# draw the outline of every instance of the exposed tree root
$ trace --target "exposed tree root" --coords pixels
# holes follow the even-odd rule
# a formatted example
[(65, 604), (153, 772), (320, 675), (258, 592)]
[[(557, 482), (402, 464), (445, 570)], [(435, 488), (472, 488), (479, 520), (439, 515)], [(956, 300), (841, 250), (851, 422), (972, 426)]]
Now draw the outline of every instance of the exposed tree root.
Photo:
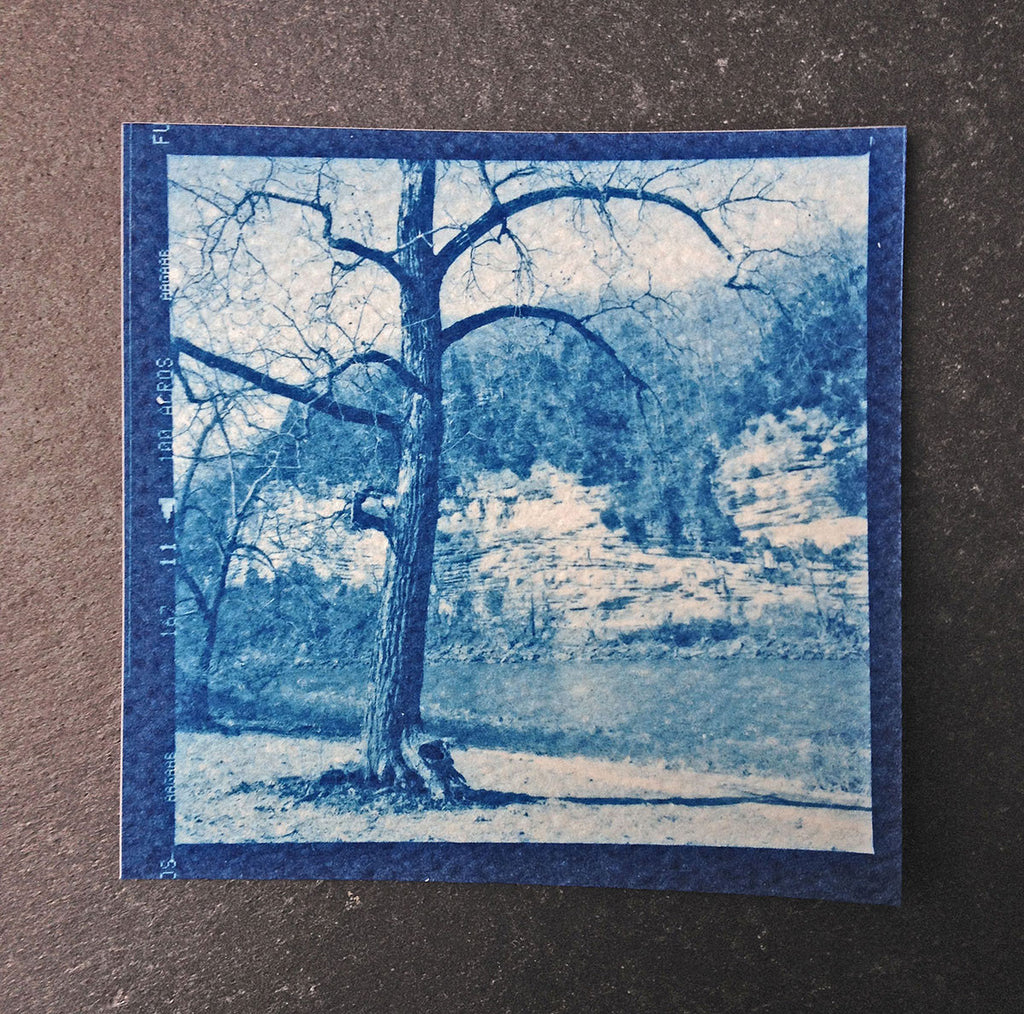
[(391, 750), (375, 770), (367, 770), (364, 775), (367, 785), (389, 788), (399, 793), (426, 794), (434, 801), (452, 801), (460, 799), (468, 790), (466, 781), (456, 768), (448, 744), (442, 739), (428, 739), (420, 733), (405, 736), (398, 750)]

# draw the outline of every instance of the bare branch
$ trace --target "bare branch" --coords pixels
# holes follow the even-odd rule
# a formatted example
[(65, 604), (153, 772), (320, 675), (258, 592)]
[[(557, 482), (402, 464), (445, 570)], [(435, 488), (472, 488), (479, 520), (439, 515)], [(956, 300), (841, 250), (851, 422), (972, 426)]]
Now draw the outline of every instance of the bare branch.
[[(202, 452), (206, 441), (218, 422), (218, 417), (216, 413), (205, 425), (196, 442), (192, 458), (181, 484), (180, 505), (183, 506), (191, 493), (193, 479), (202, 460)], [(183, 374), (179, 372), (179, 376), (184, 380)]]
[(369, 351), (355, 354), (344, 361), (331, 371), (330, 375), (331, 379), (337, 378), (354, 365), (379, 364), (385, 366), (395, 374), (408, 389), (429, 398), (429, 391), (419, 378), (397, 359), (382, 352), (374, 350)]
[(307, 208), (320, 214), (324, 218), (323, 237), (330, 248), (339, 252), (352, 254), (360, 260), (368, 260), (382, 267), (401, 283), (406, 282), (406, 274), (390, 253), (367, 245), (347, 237), (337, 237), (332, 234), (333, 226), (333, 214), (329, 204), (319, 199), (300, 198), (264, 190), (253, 190), (247, 192), (237, 203), (235, 207), (236, 215), (247, 203), (253, 211), (257, 202), (274, 200)]
[(210, 623), (213, 614), (211, 609), (200, 586), (183, 561), (179, 560), (176, 570), (178, 575), (183, 579), (191, 594), (198, 610), (204, 622)]
[(245, 365), (203, 349), (184, 339), (172, 338), (172, 351), (185, 354), (205, 365), (240, 378), (268, 393), (281, 396), (309, 406), (315, 410), (341, 421), (376, 427), (397, 437), (400, 430), (399, 422), (391, 415), (337, 402), (330, 393), (322, 393), (275, 379), (266, 374)]
[(780, 247), (772, 248), (751, 248), (745, 251), (737, 264), (735, 272), (725, 283), (725, 287), (738, 292), (751, 291), (771, 298), (785, 315), (785, 309), (766, 285), (758, 284), (755, 278), (759, 276), (758, 258), (773, 256), (801, 259), (802, 254)]
[(586, 320), (559, 309), (525, 305), (505, 305), (491, 308), (463, 319), (444, 329), (441, 334), (442, 350), (446, 349), (472, 332), (502, 319), (535, 319), (568, 326), (610, 358), (635, 388), (638, 399), (642, 393), (651, 391), (649, 385), (632, 371), (620, 358), (612, 346), (599, 334), (587, 325)]
[(578, 183), (547, 188), (522, 195), (505, 202), (495, 202), (491, 207), (446, 244), (437, 255), (438, 271), (442, 276), (460, 256), (495, 228), (503, 226), (512, 215), (545, 203), (565, 199), (597, 202), (602, 207), (610, 200), (627, 200), (657, 204), (674, 209), (692, 220), (716, 248), (720, 250), (731, 260), (732, 256), (715, 233), (705, 221), (701, 211), (666, 193), (646, 191), (641, 187), (634, 189)]
[(261, 559), (272, 573), (277, 573), (277, 568), (270, 556), (263, 550), (255, 544), (245, 543), (238, 543), (235, 547), (236, 554), (248, 554), (254, 558)]

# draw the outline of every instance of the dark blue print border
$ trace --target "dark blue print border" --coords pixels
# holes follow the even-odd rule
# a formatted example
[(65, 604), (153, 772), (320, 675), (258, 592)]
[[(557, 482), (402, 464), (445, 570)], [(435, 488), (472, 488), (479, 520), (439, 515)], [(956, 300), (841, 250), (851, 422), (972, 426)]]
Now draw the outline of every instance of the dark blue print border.
[(160, 497), (173, 497), (168, 301), (161, 298), (168, 226), (166, 161), (160, 133), (143, 126), (131, 125), (124, 127), (123, 236), (125, 485), (125, 571), (121, 866), (124, 876), (153, 877), (173, 868), (174, 644), (174, 527), (161, 510)]
[(897, 904), (900, 894), (902, 839), (902, 734), (901, 497), (901, 331), (906, 131), (895, 128), (872, 133), (870, 149), (868, 257), (868, 432), (869, 606), (871, 693), (873, 837), (877, 864), (888, 869), (893, 893), (887, 900)]
[[(588, 134), (421, 132), (275, 127), (134, 124), (124, 127), (125, 512), (126, 578), (122, 831), (123, 878), (322, 878), (515, 883), (698, 890), (895, 904), (899, 902), (901, 873), (900, 336), (905, 130), (895, 127), (724, 133)], [(161, 298), (161, 252), (167, 248), (167, 154), (326, 157), (549, 160), (686, 159), (865, 155), (870, 154), (868, 290), (868, 493), (874, 854), (680, 846), (572, 844), (338, 843), (173, 845), (174, 658), (173, 645), (174, 564), (172, 524), (165, 520), (159, 498), (172, 496), (171, 456), (161, 451), (171, 421), (162, 403), (161, 366), (169, 344), (167, 302)]]
[(140, 141), (154, 131), (163, 131), (156, 146), (171, 154), (242, 156), (386, 158), (548, 160), (688, 159), (717, 158), (796, 157), (864, 154), (888, 135), (904, 136), (903, 128), (865, 128), (687, 133), (673, 132), (650, 134), (608, 133), (523, 133), (422, 131), (155, 124), (130, 126), (126, 129), (141, 132)]

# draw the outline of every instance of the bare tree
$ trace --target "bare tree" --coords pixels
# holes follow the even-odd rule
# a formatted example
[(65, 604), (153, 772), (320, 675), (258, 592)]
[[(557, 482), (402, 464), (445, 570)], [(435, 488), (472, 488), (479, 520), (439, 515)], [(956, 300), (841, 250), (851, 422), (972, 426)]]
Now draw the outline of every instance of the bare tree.
[[(392, 224), (383, 230), (379, 208), (362, 224), (337, 194), (345, 189), (331, 162), (284, 173), (269, 160), (260, 174), (232, 192), (194, 183), (177, 183), (180, 197), (192, 201), (203, 228), (178, 291), (173, 349), (216, 390), (220, 378), (236, 378), (245, 388), (306, 406), (344, 426), (369, 429), (397, 463), (390, 488), (368, 485), (352, 494), (351, 523), (383, 533), (388, 545), (372, 671), (373, 688), (365, 715), (365, 775), (370, 782), (452, 796), (463, 784), (443, 746), (426, 740), (420, 710), (428, 609), (439, 511), (439, 479), (444, 428), (442, 366), (446, 350), (484, 328), (499, 325), (528, 335), (537, 328), (555, 329), (589, 345), (634, 392), (640, 411), (651, 398), (650, 386), (602, 332), (608, 316), (638, 314), (655, 300), (676, 298), (680, 293), (657, 294), (654, 284), (624, 297), (610, 275), (583, 309), (535, 278), (546, 251), (570, 237), (629, 261), (641, 237), (644, 215), (657, 217), (661, 241), (673, 249), (699, 249), (721, 260), (723, 276), (737, 298), (750, 295), (749, 264), (727, 251), (728, 210), (772, 198), (764, 179), (744, 189), (742, 176), (719, 188), (717, 199), (689, 197), (683, 173), (692, 166), (610, 167), (602, 178), (572, 166), (399, 162)], [(300, 315), (275, 266), (287, 259), (258, 237), (262, 228), (287, 216), (304, 239), (293, 248), (291, 265), (314, 291)], [(222, 308), (242, 307), (247, 319), (292, 335), (276, 349), (212, 333), (204, 307), (215, 302)], [(462, 213), (439, 215), (439, 169), (473, 197), (448, 203)], [(375, 313), (378, 336), (394, 331), (394, 344), (361, 342), (349, 317)], [(215, 613), (223, 572), (208, 591), (193, 589), (199, 610)], [(244, 551), (228, 539), (224, 553)], [(477, 309), (465, 294), (476, 291)], [(551, 223), (543, 244), (536, 238)], [(506, 289), (492, 283), (500, 274)]]
[(187, 710), (190, 720), (201, 727), (210, 723), (209, 687), (229, 580), (244, 562), (258, 562), (270, 571), (275, 571), (275, 562), (260, 545), (253, 523), (262, 515), (264, 494), (281, 475), (282, 457), (294, 452), (295, 434), (272, 432), (251, 449), (237, 446), (232, 432), (238, 427), (237, 417), (245, 414), (249, 390), (196, 392), (187, 370), (177, 365), (178, 388), (191, 409), (189, 424), (179, 427), (180, 434), (190, 431), (193, 439), (184, 447), (179, 439), (176, 508), (177, 577), (184, 589), (184, 608), (190, 607), (202, 630), (195, 662), (197, 671)]

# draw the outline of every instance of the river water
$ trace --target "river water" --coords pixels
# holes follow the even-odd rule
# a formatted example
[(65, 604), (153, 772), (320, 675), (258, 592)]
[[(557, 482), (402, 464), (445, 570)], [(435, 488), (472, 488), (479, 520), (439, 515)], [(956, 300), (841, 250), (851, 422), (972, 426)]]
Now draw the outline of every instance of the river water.
[[(578, 754), (609, 759), (665, 760), (698, 770), (785, 776), (824, 788), (863, 792), (870, 789), (870, 720), (868, 668), (866, 659), (668, 658), (631, 661), (500, 663), (446, 663), (428, 667), (422, 698), (424, 720), (431, 731), (468, 745), (565, 756)], [(283, 679), (274, 695), (296, 721), (328, 731), (355, 731), (366, 690), (365, 673), (306, 673)]]

